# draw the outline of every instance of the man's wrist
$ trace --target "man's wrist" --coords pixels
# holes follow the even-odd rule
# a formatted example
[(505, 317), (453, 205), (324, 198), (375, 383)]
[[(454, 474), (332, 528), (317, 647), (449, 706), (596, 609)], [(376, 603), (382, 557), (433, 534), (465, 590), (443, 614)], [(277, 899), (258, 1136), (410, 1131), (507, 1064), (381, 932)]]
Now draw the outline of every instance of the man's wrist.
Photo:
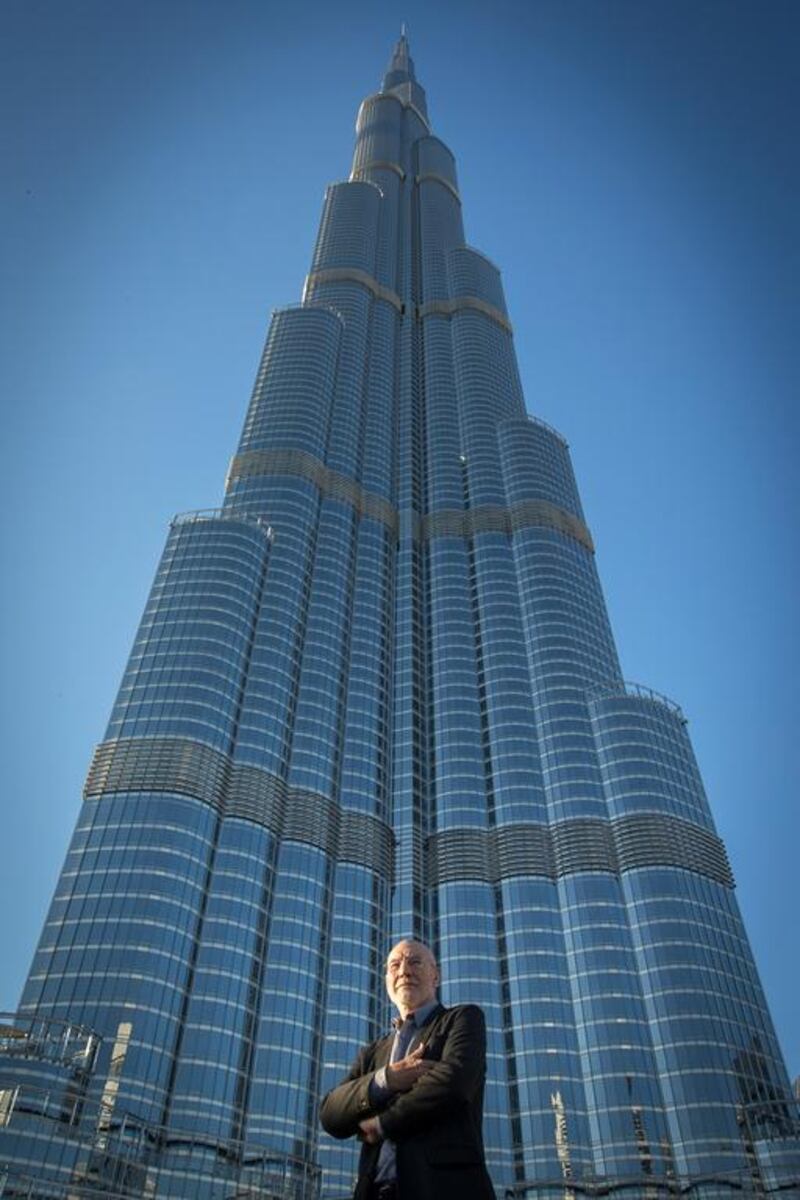
[(377, 1144), (383, 1141), (384, 1137), (382, 1127), (380, 1120), (376, 1115), (359, 1122), (359, 1129), (362, 1140), (368, 1144)]
[(392, 1093), (387, 1077), (387, 1067), (377, 1069), (369, 1083), (368, 1092), (370, 1103), (374, 1105), (378, 1105), (387, 1102)]

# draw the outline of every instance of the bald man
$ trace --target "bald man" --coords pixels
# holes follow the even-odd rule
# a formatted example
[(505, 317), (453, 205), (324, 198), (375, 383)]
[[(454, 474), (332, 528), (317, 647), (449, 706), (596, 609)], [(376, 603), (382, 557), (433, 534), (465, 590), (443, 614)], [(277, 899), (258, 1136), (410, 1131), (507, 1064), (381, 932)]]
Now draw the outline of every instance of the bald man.
[(481, 1009), (473, 1005), (444, 1008), (435, 997), (440, 975), (432, 951), (421, 942), (405, 939), (392, 948), (386, 963), (386, 989), (398, 1011), (395, 1032), (361, 1049), (347, 1077), (321, 1103), (321, 1122), (326, 1131), (336, 1138), (358, 1137), (363, 1142), (354, 1200), (495, 1200), (495, 1194), (485, 1167), (482, 1137), (482, 1110), (485, 1073), (485, 1023)]

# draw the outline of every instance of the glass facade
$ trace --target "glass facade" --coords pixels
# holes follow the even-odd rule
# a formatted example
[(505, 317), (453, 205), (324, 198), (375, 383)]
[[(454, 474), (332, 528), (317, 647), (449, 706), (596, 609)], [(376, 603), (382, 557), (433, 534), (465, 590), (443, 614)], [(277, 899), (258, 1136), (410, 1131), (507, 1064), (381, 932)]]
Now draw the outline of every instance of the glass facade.
[(680, 710), (655, 692), (623, 683), (565, 439), (526, 413), (499, 270), (465, 241), (454, 156), (430, 130), (425, 100), (402, 36), (379, 92), (362, 102), (350, 179), (329, 187), (302, 304), (274, 313), (222, 508), (174, 520), (106, 734), (89, 771), (82, 810), (17, 1014), (0, 1027), (0, 1196), (342, 1199), (351, 1192), (355, 1151), (320, 1134), (318, 1099), (341, 1076), (358, 1046), (385, 1031), (389, 1010), (378, 986), (389, 942), (410, 933), (431, 942), (441, 962), (444, 1003), (479, 1002), (489, 1029), (485, 1139), (499, 1197), (800, 1195), (800, 1143), (795, 1106)]

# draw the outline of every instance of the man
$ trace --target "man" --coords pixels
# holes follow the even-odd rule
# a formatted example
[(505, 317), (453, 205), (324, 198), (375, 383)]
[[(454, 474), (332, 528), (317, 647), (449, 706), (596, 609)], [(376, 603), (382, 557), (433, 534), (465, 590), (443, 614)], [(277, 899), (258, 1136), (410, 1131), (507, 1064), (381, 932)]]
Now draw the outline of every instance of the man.
[(445, 1009), (435, 997), (440, 975), (430, 948), (414, 940), (402, 940), (389, 953), (386, 970), (386, 991), (401, 1016), (395, 1022), (396, 1032), (361, 1049), (347, 1077), (321, 1103), (321, 1122), (326, 1131), (338, 1139), (357, 1135), (363, 1142), (354, 1200), (494, 1200), (495, 1194), (483, 1161), (482, 1108), (485, 1073), (485, 1025), (482, 1010), (473, 1004)]

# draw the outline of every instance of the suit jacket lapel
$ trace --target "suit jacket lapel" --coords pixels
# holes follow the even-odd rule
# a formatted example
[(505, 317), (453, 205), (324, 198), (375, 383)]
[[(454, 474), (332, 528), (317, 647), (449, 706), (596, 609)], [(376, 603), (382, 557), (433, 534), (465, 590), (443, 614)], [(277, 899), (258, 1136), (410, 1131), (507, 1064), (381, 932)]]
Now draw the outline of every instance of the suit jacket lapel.
[(390, 1034), (378, 1043), (375, 1052), (375, 1070), (388, 1065), (395, 1034)]
[(429, 1014), (420, 1030), (415, 1034), (411, 1048), (417, 1046), (420, 1042), (425, 1043), (429, 1040), (433, 1033), (440, 1018), (446, 1010), (440, 1003)]
[(430, 1032), (430, 1026), (438, 1020), (446, 1011), (445, 1007), (440, 1002), (428, 1015), (422, 1027), (422, 1032), (426, 1033)]

